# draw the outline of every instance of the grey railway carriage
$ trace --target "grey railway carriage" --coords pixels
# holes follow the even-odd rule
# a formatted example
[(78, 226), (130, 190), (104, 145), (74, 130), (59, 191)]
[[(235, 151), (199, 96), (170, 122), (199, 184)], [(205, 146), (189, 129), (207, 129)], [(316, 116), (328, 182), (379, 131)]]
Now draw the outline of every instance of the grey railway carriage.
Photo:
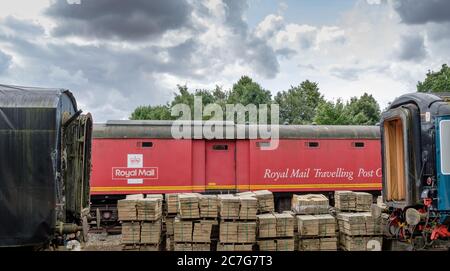
[(35, 88), (0, 85), (0, 247), (10, 247), (25, 246), (40, 247), (49, 245), (55, 240), (63, 241), (64, 234), (82, 232), (87, 233), (87, 215), (89, 211), (89, 191), (92, 122), (90, 114), (82, 115), (71, 92), (67, 90)]
[[(417, 237), (422, 242), (416, 241), (416, 246), (425, 247), (437, 241), (450, 238), (449, 226), (450, 221), (450, 105), (447, 93), (436, 94), (414, 93), (404, 95), (395, 100), (382, 116), (381, 130), (383, 161), (383, 198), (389, 208), (390, 218), (389, 233), (401, 240), (408, 240)], [(447, 247), (450, 243), (444, 243)]]

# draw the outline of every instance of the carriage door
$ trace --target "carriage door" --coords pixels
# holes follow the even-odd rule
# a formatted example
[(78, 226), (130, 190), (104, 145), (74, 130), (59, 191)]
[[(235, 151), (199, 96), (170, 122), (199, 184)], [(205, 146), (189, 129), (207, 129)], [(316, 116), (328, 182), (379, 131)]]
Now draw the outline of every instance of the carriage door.
[(436, 157), (437, 174), (438, 192), (438, 209), (441, 211), (450, 211), (450, 147), (450, 116), (444, 116), (436, 118)]
[(206, 188), (213, 190), (236, 190), (235, 159), (235, 151), (236, 145), (235, 141), (229, 140), (214, 140), (212, 141), (206, 141), (206, 167), (205, 171), (206, 179)]

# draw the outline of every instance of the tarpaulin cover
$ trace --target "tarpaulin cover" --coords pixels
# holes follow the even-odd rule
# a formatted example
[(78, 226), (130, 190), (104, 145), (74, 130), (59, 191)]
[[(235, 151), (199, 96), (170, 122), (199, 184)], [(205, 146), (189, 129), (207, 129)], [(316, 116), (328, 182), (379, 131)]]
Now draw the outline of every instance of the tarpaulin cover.
[(56, 89), (39, 89), (0, 85), (0, 246), (11, 246), (34, 245), (48, 241), (54, 230), (56, 218), (55, 207), (58, 202), (57, 192), (59, 188), (57, 184), (59, 148), (58, 142), (60, 127), (61, 112), (66, 111), (73, 113), (76, 109), (76, 105), (70, 92)]

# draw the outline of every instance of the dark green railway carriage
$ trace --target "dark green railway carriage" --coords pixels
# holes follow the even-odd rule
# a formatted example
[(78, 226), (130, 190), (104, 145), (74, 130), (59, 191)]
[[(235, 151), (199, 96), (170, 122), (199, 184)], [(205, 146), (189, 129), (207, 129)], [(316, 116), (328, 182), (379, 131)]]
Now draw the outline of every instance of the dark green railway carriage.
[(80, 231), (83, 220), (87, 222), (84, 214), (88, 214), (92, 120), (90, 114), (82, 115), (71, 92), (67, 90), (35, 88), (0, 85), (0, 247), (11, 246), (38, 246), (48, 244), (58, 235)]

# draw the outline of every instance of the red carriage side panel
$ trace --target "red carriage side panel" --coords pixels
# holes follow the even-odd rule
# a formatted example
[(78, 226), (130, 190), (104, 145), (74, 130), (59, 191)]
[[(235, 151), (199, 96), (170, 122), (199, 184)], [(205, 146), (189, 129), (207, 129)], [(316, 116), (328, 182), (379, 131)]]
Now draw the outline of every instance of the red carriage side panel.
[(246, 191), (250, 190), (250, 152), (249, 147), (250, 145), (249, 140), (236, 140), (236, 169), (237, 187), (239, 191)]
[(192, 140), (154, 139), (94, 139), (92, 150), (92, 163), (91, 194), (95, 195), (118, 194), (150, 193), (183, 192), (193, 191), (192, 172)]
[(192, 177), (194, 188), (194, 192), (203, 192), (205, 189), (205, 141), (203, 140), (192, 140), (192, 167), (193, 173)]
[(235, 158), (236, 152), (236, 144), (234, 140), (208, 140), (205, 144), (206, 161), (205, 168), (206, 185), (208, 189), (232, 190), (236, 189), (236, 162)]
[(250, 189), (267, 189), (278, 192), (287, 191), (291, 192), (302, 191), (362, 190), (381, 190), (381, 163), (380, 144), (379, 140), (335, 139), (313, 139), (309, 140), (281, 139), (277, 150), (261, 150), (257, 143), (265, 140), (250, 140), (250, 178), (251, 182)]

